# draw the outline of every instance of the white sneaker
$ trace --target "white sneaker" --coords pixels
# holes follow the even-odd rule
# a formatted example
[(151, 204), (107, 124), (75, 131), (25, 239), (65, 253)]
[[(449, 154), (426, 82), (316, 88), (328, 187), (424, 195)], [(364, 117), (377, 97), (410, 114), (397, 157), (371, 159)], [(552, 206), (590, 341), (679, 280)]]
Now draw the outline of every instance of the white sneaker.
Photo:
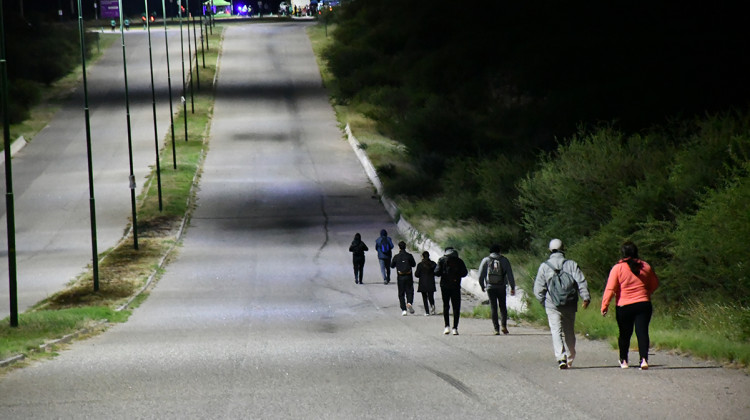
[(407, 316), (407, 311), (405, 310), (403, 311), (402, 312), (402, 316)]
[(432, 306), (431, 309), (431, 314), (434, 315), (436, 314), (435, 306)]
[(645, 358), (641, 360), (640, 369), (643, 370), (648, 370), (649, 366), (647, 361)]
[(445, 335), (449, 334), (451, 330), (450, 327), (445, 327), (444, 332)]
[(407, 303), (407, 305), (406, 305), (409, 312), (409, 313), (414, 314), (415, 312), (411, 303)]
[(620, 360), (620, 367), (623, 369), (627, 369), (629, 368), (628, 363), (626, 360)]
[(453, 328), (452, 330), (452, 334), (455, 335), (459, 335), (459, 334), (456, 328)]
[(424, 316), (430, 316), (430, 314), (429, 313), (425, 313)]

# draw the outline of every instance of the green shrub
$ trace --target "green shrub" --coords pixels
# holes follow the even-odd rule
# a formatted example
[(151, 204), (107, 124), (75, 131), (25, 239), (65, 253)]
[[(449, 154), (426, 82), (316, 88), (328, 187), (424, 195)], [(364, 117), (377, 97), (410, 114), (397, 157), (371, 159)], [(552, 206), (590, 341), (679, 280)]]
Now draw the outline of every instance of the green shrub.
[(674, 233), (675, 241), (672, 249), (673, 259), (666, 270), (665, 293), (676, 299), (698, 295), (728, 298), (745, 305), (750, 304), (750, 256), (746, 239), (750, 237), (750, 174), (750, 163), (745, 163), (746, 173), (731, 180), (725, 188), (709, 192), (701, 201), (699, 210), (693, 215), (684, 215), (678, 218), (677, 228)]
[(517, 202), (523, 212), (522, 221), (524, 228), (532, 235), (532, 250), (546, 249), (547, 241), (554, 236), (560, 238), (569, 246), (596, 232), (599, 227), (610, 220), (612, 205), (618, 202), (620, 192), (643, 176), (643, 170), (639, 162), (638, 144), (625, 145), (624, 134), (610, 128), (601, 128), (590, 134), (581, 133), (567, 144), (560, 144), (556, 153), (542, 155), (540, 167), (518, 183), (519, 197)]

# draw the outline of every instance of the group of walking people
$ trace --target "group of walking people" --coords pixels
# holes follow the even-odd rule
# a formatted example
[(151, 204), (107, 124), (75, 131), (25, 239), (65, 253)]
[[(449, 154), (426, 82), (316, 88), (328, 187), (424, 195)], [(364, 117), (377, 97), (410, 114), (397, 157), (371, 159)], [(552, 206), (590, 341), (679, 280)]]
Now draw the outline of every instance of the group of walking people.
[[(435, 315), (436, 277), (440, 277), (440, 286), (443, 304), (444, 334), (458, 335), (461, 303), (461, 280), (469, 274), (466, 265), (453, 247), (447, 247), (437, 262), (431, 261), (429, 251), (422, 252), (422, 259), (418, 264), (402, 240), (398, 244), (399, 252), (392, 256), (393, 243), (384, 228), (375, 242), (384, 284), (390, 284), (391, 269), (396, 269), (399, 304), (403, 316), (414, 313), (414, 277), (418, 280), (418, 292), (422, 294), (425, 316)], [(629, 368), (628, 357), (630, 342), (634, 329), (638, 340), (639, 366), (642, 370), (648, 369), (648, 351), (650, 344), (648, 329), (652, 313), (651, 296), (658, 287), (658, 279), (650, 265), (639, 258), (637, 246), (628, 240), (621, 247), (621, 258), (611, 269), (602, 300), (601, 315), (606, 317), (611, 300), (615, 299), (616, 319), (618, 326), (619, 364), (622, 369)], [(583, 310), (589, 306), (591, 299), (586, 279), (576, 262), (565, 258), (563, 243), (558, 239), (552, 239), (549, 244), (549, 258), (540, 264), (534, 282), (534, 296), (545, 308), (552, 338), (554, 352), (559, 369), (571, 368), (576, 355), (575, 318), (580, 297)], [(494, 244), (480, 264), (478, 281), (482, 291), (487, 293), (495, 335), (508, 334), (506, 294), (515, 295), (515, 281), (510, 261), (501, 254), (500, 245)], [(365, 253), (368, 249), (357, 232), (349, 250), (353, 255), (355, 284), (362, 284)], [(450, 315), (451, 308), (453, 314), (452, 325)]]

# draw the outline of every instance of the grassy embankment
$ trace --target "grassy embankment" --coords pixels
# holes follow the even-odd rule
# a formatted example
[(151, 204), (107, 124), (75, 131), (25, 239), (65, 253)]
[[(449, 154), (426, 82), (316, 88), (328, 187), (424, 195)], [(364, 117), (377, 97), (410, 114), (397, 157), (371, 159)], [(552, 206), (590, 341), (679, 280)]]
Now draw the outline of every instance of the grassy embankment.
[[(701, 358), (715, 360), (727, 365), (746, 368), (750, 365), (750, 345), (745, 334), (749, 311), (740, 304), (713, 299), (704, 301), (688, 300), (677, 304), (660, 301), (658, 291), (654, 317), (651, 324), (650, 333), (652, 345), (657, 349), (675, 351)], [(469, 266), (476, 267), (486, 252), (486, 243), (494, 238), (512, 236), (499, 228), (469, 220), (446, 220), (434, 215), (441, 213), (434, 208), (445, 199), (422, 200), (395, 193), (394, 197), (404, 215), (411, 223), (438, 243), (456, 246)], [(404, 145), (382, 135), (376, 128), (376, 123), (363, 115), (367, 110), (367, 104), (356, 103), (350, 106), (334, 105), (341, 126), (349, 125), (386, 183), (389, 173), (397, 172), (403, 177), (416, 171)], [(589, 282), (594, 288), (592, 305), (586, 310), (579, 310), (577, 320), (577, 331), (590, 338), (607, 340), (616, 349), (617, 328), (611, 303), (608, 317), (600, 316), (601, 292), (606, 273), (589, 274)], [(540, 263), (547, 255), (521, 250), (512, 250), (506, 254), (512, 262), (518, 285), (526, 291), (532, 291), (533, 278)], [(321, 57), (321, 51), (331, 40), (331, 27), (328, 28), (328, 38), (323, 25), (310, 28), (309, 32), (325, 84), (331, 83), (332, 76)], [(512, 313), (512, 318), (519, 322), (528, 322), (541, 327), (546, 326), (546, 316), (542, 307), (530, 296), (528, 303), (529, 310), (524, 314)], [(486, 306), (478, 306), (470, 316), (488, 317), (490, 309)], [(721, 126), (720, 117), (705, 125)], [(613, 263), (612, 256), (597, 256)], [(632, 344), (635, 349), (636, 340), (634, 336)]]
[[(19, 327), (11, 328), (7, 317), (0, 325), (0, 361), (22, 353), (32, 358), (45, 356), (37, 351), (41, 345), (84, 329), (90, 334), (105, 329), (107, 324), (100, 321), (125, 322), (132, 311), (148, 294), (147, 283), (160, 275), (164, 262), (174, 255), (174, 248), (183, 219), (189, 216), (192, 188), (204, 157), (213, 109), (213, 83), (223, 30), (218, 26), (207, 36), (211, 48), (205, 52), (206, 68), (200, 68), (201, 89), (194, 94), (195, 114), (191, 113), (188, 106), (188, 131), (189, 141), (185, 141), (182, 108), (177, 103), (174, 122), (177, 169), (173, 169), (173, 157), (169, 129), (163, 143), (160, 159), (163, 210), (159, 211), (155, 170), (151, 174), (138, 200), (138, 251), (134, 250), (132, 232), (116, 246), (100, 254), (99, 271), (100, 291), (93, 292), (93, 278), (91, 270), (81, 274), (64, 289), (47, 298), (19, 316)], [(31, 138), (53, 117), (55, 108), (80, 78), (79, 71), (53, 86), (49, 101), (31, 114), (44, 120), (19, 125), (14, 132)], [(114, 41), (119, 37), (106, 35), (102, 38)], [(168, 122), (160, 121), (161, 127), (168, 126)], [(118, 310), (127, 304), (127, 309)], [(173, 73), (180, 70), (172, 68)]]

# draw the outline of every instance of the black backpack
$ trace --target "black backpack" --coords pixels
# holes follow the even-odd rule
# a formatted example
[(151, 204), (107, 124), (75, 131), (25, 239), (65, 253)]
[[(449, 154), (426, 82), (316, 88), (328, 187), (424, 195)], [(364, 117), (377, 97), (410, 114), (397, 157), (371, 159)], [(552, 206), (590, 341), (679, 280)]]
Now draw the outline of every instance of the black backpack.
[(399, 275), (404, 275), (411, 274), (411, 266), (409, 262), (409, 259), (406, 254), (400, 253), (396, 255), (396, 270)]
[[(544, 261), (548, 266), (553, 269), (554, 273), (547, 283), (547, 287), (548, 295), (554, 305), (558, 307), (577, 302), (578, 290), (578, 285), (572, 275), (566, 272), (562, 268), (559, 270), (555, 269), (548, 261)], [(563, 265), (568, 260), (564, 260)]]
[(493, 285), (497, 285), (504, 284), (505, 278), (502, 266), (500, 259), (490, 258), (487, 269), (487, 283)]

